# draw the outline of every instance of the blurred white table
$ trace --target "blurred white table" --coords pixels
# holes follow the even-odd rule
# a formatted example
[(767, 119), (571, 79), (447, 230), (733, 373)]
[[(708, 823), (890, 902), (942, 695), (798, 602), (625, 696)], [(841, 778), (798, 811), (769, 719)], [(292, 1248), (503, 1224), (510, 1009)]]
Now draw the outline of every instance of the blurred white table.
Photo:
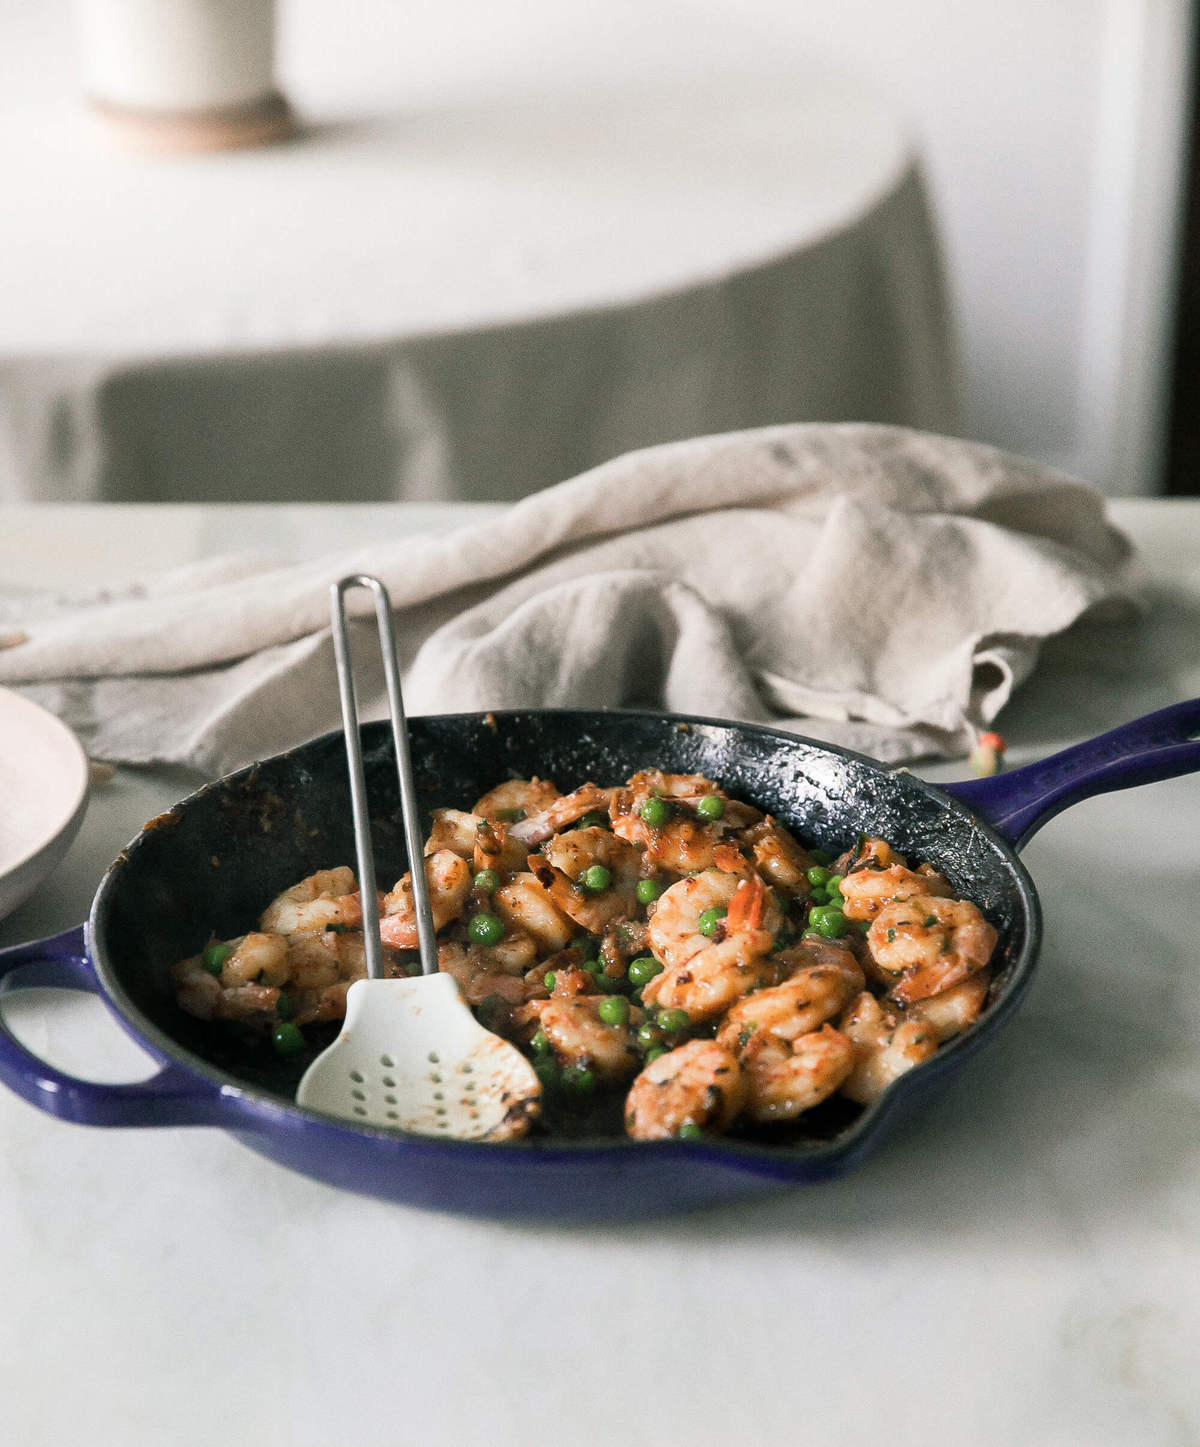
[(283, 6), (282, 80), (304, 126), (295, 142), (261, 150), (168, 158), (117, 152), (90, 130), (76, 82), (69, 8), (0, 0), (0, 161), (7, 199), (0, 225), (0, 499), (154, 501), (513, 498), (632, 448), (664, 440), (782, 421), (864, 419), (956, 431), (954, 372), (937, 245), (906, 126), (883, 98), (761, 37), (753, 24), (624, 0), (598, 9), (587, 0), (448, 0), (440, 6), (298, 0)]
[[(919, 1120), (847, 1179), (745, 1205), (618, 1229), (497, 1227), (359, 1199), (287, 1172), (212, 1129), (92, 1131), (50, 1119), (0, 1090), (0, 1440), (22, 1447), (212, 1447), (390, 1447), (394, 1444), (589, 1447), (720, 1447), (955, 1443), (996, 1447), (1179, 1447), (1200, 1435), (1200, 969), (1200, 776), (1088, 801), (1047, 824), (1025, 853), (1047, 911), (1044, 956), (1028, 1002), (1009, 1030)], [(1144, 553), (1152, 611), (1144, 624), (1097, 628), (1051, 651), (1001, 719), (1017, 763), (1200, 690), (1200, 503), (1138, 501), (1112, 505)], [(26, 576), (58, 584), (126, 579), (151, 555), (182, 562), (228, 548), (352, 546), (380, 525), (450, 526), (462, 509), (0, 507), (0, 534), (20, 538)], [(0, 946), (69, 926), (82, 919), (103, 868), (141, 824), (197, 781), (175, 772), (121, 770), (94, 798), (78, 842), (40, 894), (0, 925)], [(145, 1059), (90, 998), (14, 996), (4, 1010), (29, 1043), (64, 1066), (110, 1080), (145, 1075)]]

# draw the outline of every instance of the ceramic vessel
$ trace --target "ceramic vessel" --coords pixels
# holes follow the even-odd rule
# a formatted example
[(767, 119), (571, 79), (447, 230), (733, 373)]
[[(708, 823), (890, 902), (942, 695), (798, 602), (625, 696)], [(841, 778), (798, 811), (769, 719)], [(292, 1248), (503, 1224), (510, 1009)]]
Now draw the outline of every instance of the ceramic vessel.
[(275, 0), (77, 0), (82, 81), (91, 110), (112, 134), (131, 144), (161, 150), (204, 150), (259, 144), (281, 138), (294, 128), (291, 113), (275, 82)]

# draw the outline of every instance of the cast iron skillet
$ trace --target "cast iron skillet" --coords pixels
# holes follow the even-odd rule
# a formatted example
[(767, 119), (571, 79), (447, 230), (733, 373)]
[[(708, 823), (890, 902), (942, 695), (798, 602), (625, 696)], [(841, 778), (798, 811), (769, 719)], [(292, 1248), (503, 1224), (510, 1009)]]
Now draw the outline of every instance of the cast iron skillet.
[[(942, 790), (849, 752), (766, 728), (646, 713), (550, 711), (434, 716), (411, 719), (412, 749), (422, 807), (465, 806), (503, 778), (539, 773), (566, 791), (588, 780), (610, 785), (645, 767), (705, 773), (731, 793), (773, 813), (809, 844), (840, 852), (863, 830), (881, 835), (918, 860), (929, 860), (982, 909), (999, 930), (994, 990), (980, 1022), (900, 1080), (870, 1109), (830, 1104), (775, 1138), (635, 1143), (622, 1138), (534, 1138), (502, 1146), (446, 1141), (358, 1127), (296, 1107), (291, 1096), (303, 1065), (262, 1058), (254, 1066), (175, 1006), (168, 973), (172, 962), (197, 952), (209, 937), (241, 934), (276, 893), (311, 871), (354, 860), (343, 738), (331, 734), (206, 786), (146, 826), (108, 869), (85, 927), (0, 953), (0, 987), (58, 984), (100, 993), (129, 1033), (164, 1067), (145, 1083), (113, 1086), (80, 1081), (40, 1061), (0, 1025), (0, 1078), (30, 1102), (59, 1117), (97, 1125), (220, 1125), (259, 1153), (346, 1189), (441, 1209), (497, 1217), (610, 1219), (709, 1204), (784, 1183), (811, 1183), (849, 1170), (895, 1124), (924, 1101), (1011, 1018), (1030, 983), (1040, 939), (1039, 900), (1015, 851), (1047, 818), (1087, 795), (1200, 770), (1199, 700), (1160, 711), (1022, 770)], [(380, 878), (394, 879), (406, 868), (386, 724), (362, 729)]]

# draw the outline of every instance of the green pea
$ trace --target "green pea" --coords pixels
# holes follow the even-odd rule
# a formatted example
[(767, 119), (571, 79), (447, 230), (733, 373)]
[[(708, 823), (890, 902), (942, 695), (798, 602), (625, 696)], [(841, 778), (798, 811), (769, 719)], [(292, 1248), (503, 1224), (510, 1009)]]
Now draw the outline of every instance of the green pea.
[(696, 806), (696, 813), (700, 818), (710, 821), (721, 819), (725, 809), (725, 800), (717, 794), (701, 797)]
[(545, 989), (552, 992), (555, 988), (557, 977), (555, 972), (551, 971), (544, 973), (543, 982)]
[(646, 1022), (639, 1027), (636, 1034), (637, 1043), (647, 1051), (661, 1044), (663, 1039), (663, 1032), (658, 1026), (650, 1022)]
[(619, 995), (627, 988), (627, 981), (623, 978), (615, 978), (602, 970), (595, 975), (596, 988), (603, 994), (610, 995)]
[(627, 971), (630, 982), (637, 987), (642, 988), (657, 975), (662, 972), (663, 967), (657, 959), (649, 955), (636, 957), (630, 962)]
[(582, 962), (580, 968), (585, 971), (592, 974), (599, 974), (604, 968), (603, 963), (598, 959), (588, 959)]
[(537, 1056), (544, 1058), (550, 1054), (550, 1043), (546, 1035), (543, 1030), (539, 1029), (532, 1038), (531, 1042), (531, 1046)]
[(305, 1049), (305, 1040), (303, 1034), (295, 1024), (288, 1022), (277, 1025), (272, 1034), (272, 1044), (277, 1054), (285, 1058), (294, 1056)]
[(535, 1061), (533, 1068), (544, 1089), (553, 1089), (561, 1082), (561, 1071), (557, 1062), (551, 1056)]
[(670, 816), (670, 807), (663, 799), (656, 797), (652, 797), (644, 803), (639, 812), (643, 821), (652, 828), (657, 829), (663, 827), (667, 822)]
[(822, 865), (815, 865), (806, 870), (806, 878), (812, 887), (822, 887), (826, 885), (830, 877), (830, 870)]
[(621, 995), (604, 997), (597, 1008), (598, 1016), (604, 1024), (615, 1027), (624, 1026), (629, 1021), (630, 1007), (628, 1000)]
[(644, 1059), (647, 1065), (651, 1063), (659, 1057), (668, 1053), (667, 1048), (661, 1045), (656, 1045), (647, 1050)]
[(489, 894), (494, 892), (499, 886), (499, 877), (496, 871), (489, 869), (482, 869), (474, 876), (473, 885), (475, 889)]
[(844, 914), (831, 906), (819, 915), (820, 917), (812, 921), (813, 926), (820, 935), (827, 938), (842, 938), (847, 932), (849, 928), (849, 922)]
[(292, 1019), (295, 1011), (294, 1003), (291, 998), (286, 992), (280, 991), (276, 1003), (276, 1015), (282, 1021), (288, 1021)]
[(495, 915), (484, 911), (471, 916), (466, 931), (473, 942), (485, 946), (491, 946), (500, 942), (506, 932), (503, 922)]
[(828, 866), (832, 864), (834, 856), (826, 851), (818, 848), (814, 848), (809, 851), (811, 856), (818, 865), (823, 866)]
[(220, 975), (224, 961), (234, 952), (233, 946), (215, 942), (208, 945), (203, 952), (203, 965), (206, 971), (214, 975)]
[(639, 903), (647, 905), (656, 901), (664, 891), (666, 887), (665, 883), (652, 879), (641, 879), (636, 886), (636, 897)]
[(608, 817), (604, 812), (594, 811), (588, 813), (581, 817), (576, 826), (578, 828), (607, 827), (610, 821)]
[(704, 1132), (701, 1126), (693, 1122), (686, 1122), (679, 1127), (677, 1134), (677, 1138), (684, 1140), (696, 1140), (704, 1138)]
[(572, 1066), (562, 1071), (562, 1082), (565, 1088), (577, 1095), (588, 1095), (595, 1089), (595, 1076), (593, 1071), (589, 1068), (581, 1066)]
[(683, 1009), (669, 1009), (659, 1012), (656, 1022), (666, 1035), (674, 1035), (681, 1034), (689, 1028), (691, 1023), (689, 1015)]
[(843, 881), (845, 877), (843, 874), (831, 874), (826, 883), (826, 888), (831, 896), (836, 893), (840, 894)]
[(597, 894), (603, 893), (610, 887), (612, 880), (611, 870), (601, 864), (595, 864), (586, 869), (580, 878), (579, 883), (587, 892)]
[(829, 896), (828, 892), (825, 888), (815, 887), (810, 891), (809, 900), (814, 905), (826, 905), (829, 901)]
[(722, 918), (726, 915), (727, 909), (718, 907), (712, 907), (702, 912), (698, 918), (697, 927), (700, 933), (706, 936), (711, 936)]

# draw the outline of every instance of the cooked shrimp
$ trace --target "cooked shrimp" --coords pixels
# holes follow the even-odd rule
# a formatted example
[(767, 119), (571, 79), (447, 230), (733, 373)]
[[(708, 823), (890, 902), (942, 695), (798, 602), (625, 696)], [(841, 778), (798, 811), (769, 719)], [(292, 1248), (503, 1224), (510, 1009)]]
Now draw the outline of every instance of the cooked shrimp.
[(471, 860), (475, 848), (477, 827), (482, 821), (480, 817), (474, 814), (448, 808), (432, 810), (433, 826), (424, 847), (424, 853), (427, 857), (443, 849), (448, 849), (466, 860)]
[(342, 866), (329, 870), (316, 872), (278, 895), (259, 917), (259, 931), (270, 933), (290, 933), (294, 931), (322, 929), (331, 926), (358, 928), (362, 923), (361, 903), (354, 874), (350, 868)]
[(247, 984), (221, 990), (215, 1013), (216, 1018), (245, 1023), (261, 1027), (276, 1020), (276, 1012), (280, 991), (277, 987), (254, 984)]
[(987, 966), (998, 935), (974, 904), (963, 900), (917, 896), (883, 906), (868, 931), (867, 944), (875, 964), (890, 976), (900, 978), (890, 991), (895, 999), (905, 1005), (942, 993)]
[[(350, 983), (366, 977), (367, 968), (364, 938), (361, 931), (324, 931), (290, 936), (288, 942), (289, 978), (285, 987), (291, 1001), (293, 1023), (300, 1024), (343, 1018), (345, 1010), (345, 996)], [(396, 977), (404, 971), (394, 950), (385, 946), (383, 953), (384, 973)]]
[(836, 872), (844, 875), (860, 869), (883, 870), (895, 864), (907, 865), (907, 859), (882, 838), (862, 835), (854, 848), (846, 851), (835, 861), (833, 867)]
[(982, 969), (948, 989), (915, 1002), (907, 1008), (906, 1017), (923, 1022), (932, 1032), (938, 1043), (943, 1043), (967, 1028), (978, 1018), (986, 999), (991, 977), (990, 969)]
[(540, 950), (553, 951), (566, 947), (574, 935), (573, 923), (557, 906), (547, 891), (533, 873), (520, 873), (499, 888), (492, 897), (493, 909), (507, 927), (520, 930), (532, 937)]
[(646, 951), (648, 947), (648, 926), (646, 922), (637, 920), (618, 920), (606, 928), (600, 942), (598, 953), (608, 975), (618, 977), (624, 974), (627, 962), (635, 956)]
[(588, 782), (570, 794), (558, 797), (545, 808), (511, 825), (510, 832), (513, 837), (520, 840), (527, 850), (541, 843), (555, 833), (592, 812), (608, 812), (615, 790), (602, 788)]
[(764, 1031), (791, 1045), (798, 1037), (816, 1030), (840, 1014), (862, 986), (861, 971), (856, 976), (833, 965), (826, 964), (813, 966), (794, 975), (784, 983), (757, 991), (738, 1002), (726, 1013), (716, 1037), (719, 1043), (736, 1052), (744, 1050), (756, 1032)]
[(251, 932), (236, 942), (232, 953), (226, 957), (221, 967), (220, 982), (223, 987), (228, 988), (252, 983), (270, 986), (284, 985), (290, 977), (289, 954), (289, 940), (284, 935), (261, 932)]
[[(767, 892), (761, 880), (738, 880), (722, 929), (713, 932), (724, 936), (688, 954), (693, 940), (706, 938), (697, 931), (669, 944), (675, 960), (643, 988), (643, 999), (659, 1008), (684, 1009), (694, 1024), (717, 1017), (744, 995), (778, 979), (775, 965), (768, 957), (774, 941), (768, 922)], [(653, 947), (655, 914), (649, 931)], [(681, 884), (694, 884), (700, 877)]]
[[(661, 897), (647, 929), (650, 950), (667, 967), (644, 987), (643, 999), (661, 1008), (685, 1009), (694, 1024), (717, 1016), (748, 992), (778, 980), (776, 965), (768, 958), (782, 915), (758, 876), (743, 880), (713, 869), (674, 884)], [(700, 915), (728, 900), (728, 911), (709, 937), (699, 932)]]
[(210, 1020), (216, 1017), (222, 991), (220, 981), (205, 968), (203, 955), (196, 955), (178, 962), (171, 967), (171, 975), (177, 1002), (181, 1009), (199, 1019)]
[[(460, 915), (471, 888), (472, 872), (466, 861), (449, 849), (442, 849), (428, 856), (423, 861), (434, 926), (437, 931)], [(383, 916), (381, 920), (381, 938), (385, 944), (401, 949), (416, 949), (419, 943), (411, 877), (407, 871), (383, 900)]]
[(636, 773), (629, 778), (620, 792), (622, 796), (629, 795), (628, 806), (636, 809), (652, 797), (684, 801), (695, 801), (709, 795), (724, 795), (715, 782), (700, 774), (670, 774), (657, 770), (647, 770)]
[(477, 820), (472, 858), (475, 870), (493, 870), (501, 874), (518, 872), (525, 868), (528, 853), (527, 846), (518, 838), (514, 837), (509, 826), (501, 822), (481, 818)]
[(824, 939), (818, 935), (806, 935), (796, 944), (775, 954), (774, 958), (782, 980), (816, 966), (830, 966), (845, 974), (853, 985), (852, 994), (863, 989), (863, 969), (854, 951), (846, 942)]
[[(604, 827), (591, 827), (571, 830), (554, 836), (544, 845), (543, 856), (530, 856), (529, 866), (563, 913), (589, 933), (600, 934), (613, 922), (632, 917), (637, 913), (636, 887), (641, 876), (639, 852)], [(600, 891), (590, 891), (583, 881), (587, 871), (598, 866), (608, 872), (609, 884)]]
[[(710, 794), (723, 797), (717, 785), (701, 775), (674, 775), (652, 770), (632, 775), (625, 787), (615, 793), (612, 808), (612, 828), (617, 835), (643, 851), (648, 865), (682, 874), (713, 867), (713, 853), (729, 826), (726, 821), (708, 822), (699, 819), (690, 808)], [(642, 809), (652, 801), (670, 801), (673, 805), (661, 823), (650, 824), (642, 816)]]
[(862, 992), (851, 1005), (837, 1026), (855, 1047), (853, 1067), (840, 1087), (841, 1093), (860, 1104), (867, 1105), (875, 1101), (896, 1078), (932, 1056), (936, 1052), (937, 1042), (932, 1028), (922, 1020), (901, 1018), (895, 1010), (885, 1007), (870, 992)]
[(542, 812), (561, 797), (558, 789), (552, 782), (534, 777), (530, 779), (514, 779), (506, 781), (488, 791), (474, 804), (473, 813), (486, 818), (514, 822), (518, 815), (529, 816)]
[(767, 882), (795, 896), (807, 897), (811, 887), (805, 873), (815, 862), (812, 857), (776, 819), (769, 816), (741, 832), (740, 840), (750, 850), (756, 869)]
[(725, 1131), (740, 1112), (746, 1099), (746, 1084), (737, 1061), (731, 1053), (712, 1040), (692, 1040), (660, 1056), (643, 1069), (631, 1087), (625, 1104), (625, 1126), (628, 1136), (645, 1140), (677, 1137), (684, 1126), (695, 1126), (715, 1135)]
[[(339, 1004), (344, 1014), (344, 986), (365, 974), (365, 955), (360, 931), (321, 931), (284, 935), (253, 932), (235, 943), (232, 953), (223, 961), (219, 978), (205, 970), (202, 955), (180, 963), (173, 971), (180, 1006), (199, 1017), (237, 1020), (262, 1026), (275, 1024), (280, 993), (286, 989), (292, 1007), (291, 1018), (300, 1026), (317, 1019), (336, 1018)], [(341, 995), (330, 1005), (328, 990), (341, 985)]]
[[(746, 876), (711, 868), (679, 881), (661, 895), (647, 924), (646, 937), (651, 952), (666, 965), (678, 964), (727, 935), (745, 928), (777, 933), (783, 922), (783, 910), (752, 869)], [(711, 935), (702, 934), (698, 928), (701, 916), (716, 909), (723, 917)]]
[(699, 932), (698, 923), (701, 915), (710, 909), (727, 910), (741, 881), (735, 874), (714, 869), (707, 870), (673, 884), (660, 896), (648, 924), (647, 937), (652, 954), (668, 967), (681, 964), (712, 943), (711, 938)]
[(817, 1105), (839, 1088), (854, 1066), (854, 1047), (847, 1037), (828, 1023), (818, 1031), (800, 1034), (790, 1043), (769, 1030), (755, 1030), (737, 1054), (747, 1085), (746, 1113), (752, 1120), (762, 1123), (793, 1119)]
[(529, 996), (525, 976), (537, 959), (537, 946), (530, 936), (519, 930), (510, 930), (497, 945), (488, 946), (450, 941), (440, 943), (438, 949), (439, 969), (454, 976), (466, 1001), (474, 1006), (491, 995), (499, 995), (512, 1004), (523, 1004)]
[(921, 896), (950, 897), (954, 892), (946, 880), (935, 872), (923, 873), (909, 869), (905, 864), (893, 864), (883, 869), (862, 868), (846, 875), (841, 884), (841, 892), (844, 900), (843, 911), (848, 919), (865, 921), (875, 919), (883, 909), (894, 902), (912, 899)]
[(643, 987), (643, 999), (661, 1009), (683, 1009), (693, 1024), (716, 1018), (743, 996), (776, 980), (776, 970), (768, 955), (772, 940), (766, 931), (749, 931), (732, 935), (720, 943), (709, 946), (680, 965), (666, 969)]
[(634, 1075), (641, 1057), (635, 1042), (636, 1030), (644, 1021), (644, 1012), (632, 1007), (624, 1024), (612, 1025), (601, 1019), (599, 1011), (604, 995), (555, 995), (548, 999), (532, 1001), (514, 1014), (516, 1023), (527, 1028), (540, 1028), (559, 1064), (589, 1068), (604, 1079), (619, 1080)]
[(720, 786), (703, 775), (668, 774), (654, 769), (634, 774), (622, 789), (615, 791), (613, 813), (637, 812), (650, 798), (661, 798), (686, 809), (693, 809), (703, 798), (715, 796), (723, 800), (724, 808), (720, 821), (724, 829), (742, 829), (762, 819), (762, 812), (742, 801), (730, 798)]

